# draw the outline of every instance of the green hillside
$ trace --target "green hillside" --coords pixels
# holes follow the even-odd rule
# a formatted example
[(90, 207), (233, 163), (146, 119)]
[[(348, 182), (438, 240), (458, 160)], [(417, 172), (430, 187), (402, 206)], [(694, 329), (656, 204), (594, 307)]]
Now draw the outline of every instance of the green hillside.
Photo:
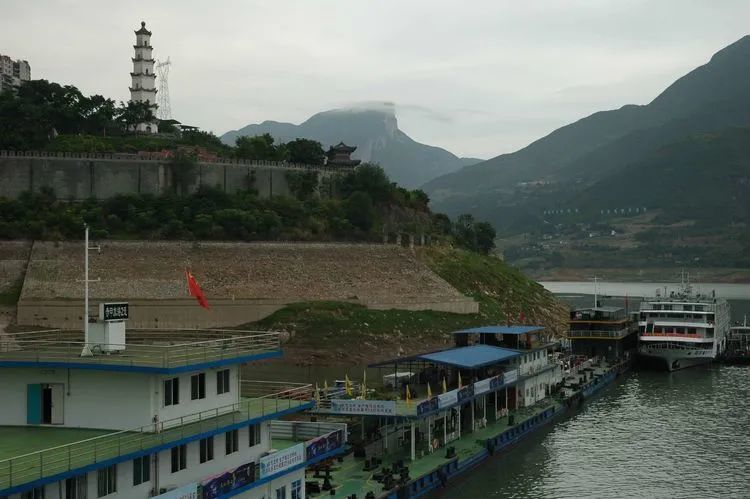
[[(581, 209), (587, 206), (587, 190), (599, 181), (609, 177), (612, 184), (632, 174), (631, 166), (643, 161), (655, 151), (682, 141), (693, 135), (716, 133), (731, 127), (750, 128), (750, 66), (746, 63), (750, 56), (750, 37), (745, 37), (715, 54), (707, 64), (698, 68), (676, 81), (646, 106), (625, 106), (617, 110), (600, 112), (561, 128), (515, 153), (505, 154), (432, 181), (424, 186), (433, 201), (433, 208), (448, 213), (469, 212), (480, 218), (489, 219), (501, 232), (512, 233), (522, 232), (530, 226), (539, 228), (544, 224), (544, 210), (573, 206)], [(651, 167), (657, 169), (671, 166), (658, 160), (651, 162)]]

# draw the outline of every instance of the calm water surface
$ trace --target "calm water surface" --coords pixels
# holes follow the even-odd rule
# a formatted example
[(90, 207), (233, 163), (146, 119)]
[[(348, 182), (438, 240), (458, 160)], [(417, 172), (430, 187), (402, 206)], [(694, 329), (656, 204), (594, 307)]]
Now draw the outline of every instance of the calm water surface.
[[(696, 368), (670, 373), (640, 370), (632, 373), (604, 391), (575, 414), (549, 427), (503, 455), (492, 459), (435, 496), (447, 499), (494, 498), (750, 498), (750, 367), (714, 366)], [(750, 287), (745, 285), (702, 285), (702, 290), (708, 292), (716, 286), (717, 295), (730, 299), (733, 318), (737, 321), (750, 312)], [(592, 298), (581, 294), (591, 292), (592, 283), (542, 283), (562, 298), (576, 305), (590, 304)], [(659, 284), (602, 283), (600, 293), (614, 296), (652, 294)], [(622, 298), (605, 299), (606, 304), (624, 304)], [(630, 298), (629, 308), (637, 307), (638, 298)]]
[(499, 498), (531, 497), (535, 498), (622, 497), (658, 498), (750, 497), (750, 368), (726, 367), (698, 368), (672, 373), (645, 371), (634, 372), (588, 403), (579, 413), (560, 422), (500, 457), (488, 461), (475, 471), (455, 483), (437, 497), (462, 499), (478, 497)]

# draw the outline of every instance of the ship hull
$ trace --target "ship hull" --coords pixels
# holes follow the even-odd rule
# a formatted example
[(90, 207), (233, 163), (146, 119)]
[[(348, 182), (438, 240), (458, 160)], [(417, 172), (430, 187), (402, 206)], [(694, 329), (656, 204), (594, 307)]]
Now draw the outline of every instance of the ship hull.
[(649, 345), (640, 347), (639, 354), (642, 362), (658, 369), (669, 371), (675, 371), (709, 363), (716, 359), (712, 349), (698, 350), (690, 350), (667, 348)]

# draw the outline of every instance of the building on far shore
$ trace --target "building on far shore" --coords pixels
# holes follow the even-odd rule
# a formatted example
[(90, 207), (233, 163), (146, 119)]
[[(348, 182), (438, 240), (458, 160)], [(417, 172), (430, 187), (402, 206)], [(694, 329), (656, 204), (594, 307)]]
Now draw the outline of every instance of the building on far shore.
[(12, 60), (9, 56), (0, 54), (0, 92), (10, 89), (18, 88), (22, 83), (31, 79), (31, 69), (29, 63), (25, 60)]
[[(157, 90), (155, 85), (156, 75), (154, 71), (155, 60), (153, 59), (152, 52), (153, 48), (151, 45), (150, 40), (152, 33), (146, 29), (146, 23), (141, 21), (141, 28), (135, 32), (136, 38), (136, 44), (134, 45), (133, 70), (131, 73), (130, 101), (135, 102), (145, 102), (151, 106), (155, 115), (157, 106), (156, 101), (156, 96)], [(158, 133), (158, 126), (155, 119), (152, 123), (139, 123), (136, 127), (136, 131), (148, 133)]]

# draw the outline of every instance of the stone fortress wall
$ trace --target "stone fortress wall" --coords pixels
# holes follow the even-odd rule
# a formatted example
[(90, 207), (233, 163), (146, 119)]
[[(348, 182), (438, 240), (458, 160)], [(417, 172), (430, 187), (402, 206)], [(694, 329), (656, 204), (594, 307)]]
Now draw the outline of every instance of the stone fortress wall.
[[(119, 194), (150, 194), (157, 195), (174, 191), (175, 186), (171, 169), (168, 162), (160, 154), (70, 153), (35, 151), (0, 151), (0, 197), (15, 199), (23, 192), (38, 192), (45, 187), (51, 188), (59, 199), (80, 200), (91, 198), (106, 199)], [(219, 159), (210, 162), (198, 162), (195, 172), (195, 181), (185, 187), (185, 192), (193, 192), (201, 185), (217, 187), (229, 193), (254, 188), (263, 199), (278, 195), (291, 195), (286, 175), (291, 172), (318, 172), (321, 183), (325, 178), (342, 172), (342, 168), (304, 165), (281, 162)]]

